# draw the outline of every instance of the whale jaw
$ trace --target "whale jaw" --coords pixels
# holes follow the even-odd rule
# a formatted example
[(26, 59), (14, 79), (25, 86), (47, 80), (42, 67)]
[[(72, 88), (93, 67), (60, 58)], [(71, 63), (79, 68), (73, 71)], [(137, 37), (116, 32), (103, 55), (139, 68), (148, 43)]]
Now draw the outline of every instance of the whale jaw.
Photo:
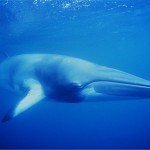
[(122, 82), (123, 83), (119, 82), (101, 81), (96, 81), (98, 82), (93, 82), (86, 85), (82, 91), (82, 95), (87, 96), (96, 96), (100, 98), (102, 97), (106, 97), (109, 98), (113, 96), (115, 98), (119, 98), (123, 97), (128, 99), (143, 99), (150, 98), (150, 86), (145, 85), (140, 85), (132, 83), (129, 84)]

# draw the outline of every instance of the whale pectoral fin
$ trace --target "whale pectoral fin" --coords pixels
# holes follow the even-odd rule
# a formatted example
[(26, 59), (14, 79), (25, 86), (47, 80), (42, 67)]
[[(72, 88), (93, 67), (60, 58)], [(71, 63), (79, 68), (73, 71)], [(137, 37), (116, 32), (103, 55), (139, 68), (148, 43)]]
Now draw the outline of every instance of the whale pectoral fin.
[(17, 116), (31, 107), (40, 101), (44, 98), (45, 98), (45, 96), (41, 85), (38, 81), (31, 79), (26, 81), (26, 85), (29, 87), (29, 91), (25, 97), (14, 107), (9, 110), (7, 114), (6, 114), (2, 120), (2, 122), (5, 122)]

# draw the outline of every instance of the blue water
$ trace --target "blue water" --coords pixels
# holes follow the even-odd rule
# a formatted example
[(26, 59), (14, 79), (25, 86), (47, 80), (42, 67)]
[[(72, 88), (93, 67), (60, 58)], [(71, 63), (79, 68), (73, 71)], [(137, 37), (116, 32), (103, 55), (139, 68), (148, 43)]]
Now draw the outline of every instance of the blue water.
[[(0, 0), (0, 50), (4, 50), (11, 56), (26, 53), (51, 53), (62, 54), (81, 58), (106, 66), (115, 68), (137, 75), (146, 79), (150, 80), (150, 0), (15, 0)], [(83, 148), (81, 149), (122, 148), (150, 148), (150, 99), (144, 100), (129, 100), (123, 99), (119, 101), (84, 103), (71, 104), (67, 103), (51, 103), (43, 101), (14, 119), (0, 125), (0, 149), (13, 148), (41, 148), (66, 149), (71, 148), (76, 149)], [(20, 97), (4, 89), (0, 89), (0, 118), (2, 118), (7, 111)], [(3, 60), (3, 54), (0, 59)]]

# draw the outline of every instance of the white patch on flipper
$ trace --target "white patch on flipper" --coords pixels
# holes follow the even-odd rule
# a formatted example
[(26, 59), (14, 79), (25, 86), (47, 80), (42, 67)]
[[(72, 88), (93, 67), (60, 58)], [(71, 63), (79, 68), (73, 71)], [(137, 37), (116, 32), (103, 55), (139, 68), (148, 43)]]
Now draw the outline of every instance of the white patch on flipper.
[(45, 96), (41, 85), (37, 80), (31, 79), (29, 79), (25, 81), (25, 85), (29, 87), (30, 89), (27, 95), (25, 95), (27, 96), (23, 98), (15, 108), (13, 112), (13, 117), (14, 117), (18, 115), (26, 110), (40, 101), (44, 98), (45, 98)]
[(45, 96), (43, 92), (42, 86), (41, 85), (38, 81), (33, 79), (28, 79), (30, 80), (26, 80), (25, 83), (26, 86), (30, 87), (30, 89), (26, 97), (22, 99), (16, 107), (14, 111), (13, 116), (14, 117), (18, 115), (26, 110), (35, 104), (42, 100)]

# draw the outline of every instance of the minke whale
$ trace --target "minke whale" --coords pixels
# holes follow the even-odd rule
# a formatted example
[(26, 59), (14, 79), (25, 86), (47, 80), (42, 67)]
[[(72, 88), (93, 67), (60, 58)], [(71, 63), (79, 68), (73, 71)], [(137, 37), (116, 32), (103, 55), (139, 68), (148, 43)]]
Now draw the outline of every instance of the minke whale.
[(34, 105), (47, 97), (50, 101), (65, 102), (73, 103), (82, 102), (87, 102), (89, 97), (97, 97), (98, 101), (104, 100), (103, 97), (109, 97), (109, 101), (112, 97), (119, 98), (121, 97), (137, 99), (150, 98), (150, 81), (141, 78), (131, 74), (122, 71), (107, 67), (103, 66), (84, 60), (77, 58), (70, 57), (61, 55), (49, 54), (25, 54), (11, 57), (10, 57), (3, 61), (0, 65), (0, 86), (14, 91), (22, 94), (22, 99), (5, 114), (1, 122), (5, 122), (12, 118), (14, 118)]

